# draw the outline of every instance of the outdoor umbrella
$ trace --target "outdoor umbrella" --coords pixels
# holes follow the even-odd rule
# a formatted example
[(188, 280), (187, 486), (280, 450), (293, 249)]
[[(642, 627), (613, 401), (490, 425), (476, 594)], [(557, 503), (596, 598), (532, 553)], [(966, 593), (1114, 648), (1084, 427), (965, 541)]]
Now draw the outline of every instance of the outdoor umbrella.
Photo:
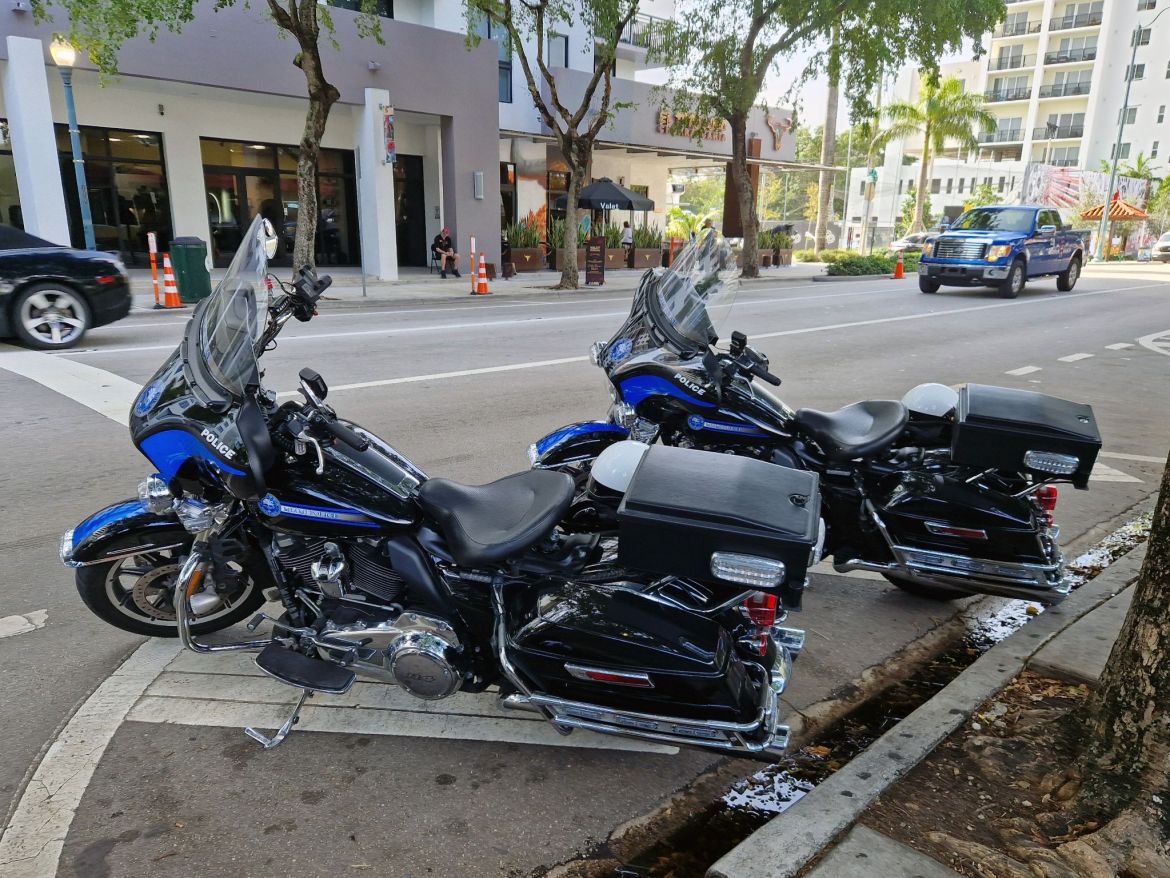
[[(601, 179), (581, 189), (578, 198), (577, 207), (593, 210), (614, 210), (645, 211), (654, 210), (654, 201), (614, 182), (608, 178)], [(567, 196), (560, 196), (553, 205), (557, 209), (564, 209), (567, 205)]]
[[(1143, 210), (1120, 199), (1116, 198), (1110, 204), (1109, 221), (1135, 221), (1148, 219), (1148, 214)], [(1081, 214), (1081, 219), (1101, 221), (1104, 211), (1104, 204), (1093, 207)]]

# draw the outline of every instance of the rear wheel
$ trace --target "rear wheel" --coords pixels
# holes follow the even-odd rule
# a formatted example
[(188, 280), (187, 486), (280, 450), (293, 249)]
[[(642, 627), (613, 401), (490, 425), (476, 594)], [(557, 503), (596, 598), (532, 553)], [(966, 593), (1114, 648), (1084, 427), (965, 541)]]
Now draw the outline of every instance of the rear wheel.
[(918, 281), (920, 292), (930, 294), (937, 293), (941, 286), (940, 282), (927, 276), (920, 275)]
[(999, 285), (1000, 297), (1012, 299), (1017, 298), (1025, 286), (1026, 278), (1025, 266), (1022, 260), (1017, 259), (1011, 266), (1005, 280)]
[(43, 350), (56, 350), (72, 347), (80, 341), (89, 327), (91, 319), (88, 307), (80, 294), (65, 284), (53, 283), (43, 283), (28, 287), (17, 296), (13, 306), (13, 326), (18, 337), (28, 347)]
[(889, 582), (910, 594), (926, 599), (936, 601), (949, 601), (971, 596), (974, 592), (942, 585), (930, 585), (921, 583), (892, 574), (882, 574)]
[[(76, 583), (80, 596), (87, 607), (105, 622), (128, 632), (157, 637), (177, 637), (174, 593), (182, 560), (181, 549), (168, 549), (77, 568)], [(202, 590), (195, 593), (190, 599), (193, 612), (191, 631), (197, 635), (220, 630), (251, 616), (264, 602), (261, 584), (245, 567), (229, 562), (239, 572), (235, 585), (227, 591), (219, 592), (207, 576)]]
[(1079, 256), (1074, 256), (1071, 260), (1067, 269), (1057, 276), (1057, 290), (1064, 292), (1071, 291), (1079, 278), (1081, 267), (1081, 261)]

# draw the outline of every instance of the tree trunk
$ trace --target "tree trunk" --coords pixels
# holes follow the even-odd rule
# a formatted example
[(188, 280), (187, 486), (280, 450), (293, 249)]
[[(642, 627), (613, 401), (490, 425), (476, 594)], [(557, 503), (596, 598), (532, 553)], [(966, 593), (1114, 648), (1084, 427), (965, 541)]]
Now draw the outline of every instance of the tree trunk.
[(579, 289), (576, 239), (578, 224), (577, 214), (578, 210), (577, 203), (582, 184), (588, 173), (591, 156), (591, 145), (579, 140), (569, 140), (563, 151), (569, 170), (568, 190), (566, 195), (564, 259), (559, 283), (556, 289)]
[(746, 114), (734, 114), (730, 121), (733, 152), (731, 165), (733, 177), (739, 202), (743, 234), (742, 261), (741, 277), (752, 278), (759, 276), (758, 257), (758, 216), (756, 202), (756, 193), (752, 185), (747, 159), (746, 126)]
[(1110, 817), (1131, 804), (1152, 810), (1164, 834), (1170, 834), (1170, 632), (1170, 461), (1168, 461), (1151, 527), (1144, 564), (1134, 590), (1132, 604), (1089, 705), (1090, 733), (1083, 766), (1084, 776), (1080, 801), (1084, 805)]
[[(834, 28), (833, 41), (830, 50), (833, 56), (829, 66), (830, 75), (820, 156), (821, 166), (832, 165), (835, 154), (839, 92), (838, 31)], [(814, 236), (814, 251), (819, 254), (826, 247), (828, 227), (831, 218), (833, 187), (835, 171), (820, 170), (818, 179), (819, 195)], [(846, 179), (846, 186), (850, 185)]]
[(915, 197), (915, 203), (913, 216), (906, 234), (925, 231), (925, 224), (923, 213), (929, 174), (930, 154), (931, 143), (930, 142), (931, 130), (928, 122), (924, 130), (924, 142), (923, 153), (920, 164), (919, 177)]
[(321, 140), (324, 134), (331, 107), (340, 97), (339, 91), (325, 79), (315, 34), (311, 37), (297, 34), (302, 50), (295, 63), (303, 70), (308, 86), (309, 104), (299, 148), (297, 168), (298, 180), (298, 205), (293, 257), (294, 270), (306, 265), (315, 266), (315, 246), (318, 221), (318, 162)]

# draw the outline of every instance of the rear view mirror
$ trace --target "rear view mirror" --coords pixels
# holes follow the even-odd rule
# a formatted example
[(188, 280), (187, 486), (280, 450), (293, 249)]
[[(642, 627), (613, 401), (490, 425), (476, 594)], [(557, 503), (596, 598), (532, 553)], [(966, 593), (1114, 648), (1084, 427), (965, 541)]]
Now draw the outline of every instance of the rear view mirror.
[(322, 376), (314, 370), (306, 367), (299, 372), (301, 390), (309, 401), (314, 404), (319, 405), (324, 401), (328, 393), (328, 388)]
[(1047, 224), (1039, 227), (1039, 233), (1045, 235), (1050, 235), (1056, 233), (1056, 226), (1051, 224)]

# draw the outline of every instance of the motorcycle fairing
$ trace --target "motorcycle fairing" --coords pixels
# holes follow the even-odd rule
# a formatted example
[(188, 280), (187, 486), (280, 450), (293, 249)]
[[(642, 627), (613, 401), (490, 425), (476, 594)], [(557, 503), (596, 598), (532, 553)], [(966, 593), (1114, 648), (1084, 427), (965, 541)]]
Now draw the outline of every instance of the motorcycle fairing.
[(530, 449), (530, 459), (533, 466), (544, 467), (556, 466), (580, 459), (592, 459), (612, 444), (628, 438), (629, 432), (626, 428), (609, 422), (590, 421), (570, 424), (555, 430), (536, 442)]
[(182, 527), (174, 516), (155, 513), (150, 510), (145, 501), (136, 499), (111, 505), (86, 518), (67, 533), (62, 546), (62, 559), (74, 567), (114, 559), (131, 549), (138, 553), (184, 545), (191, 541), (191, 537)]

